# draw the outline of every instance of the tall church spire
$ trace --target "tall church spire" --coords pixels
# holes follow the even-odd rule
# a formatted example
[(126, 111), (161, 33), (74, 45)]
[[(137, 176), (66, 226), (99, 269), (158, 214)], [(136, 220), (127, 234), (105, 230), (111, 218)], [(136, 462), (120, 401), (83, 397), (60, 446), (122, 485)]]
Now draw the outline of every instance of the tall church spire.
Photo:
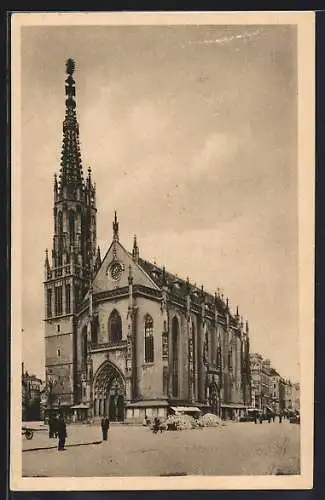
[(73, 75), (75, 68), (75, 61), (71, 58), (66, 61), (66, 74), (68, 75), (65, 81), (66, 104), (65, 113), (65, 118), (63, 124), (63, 139), (61, 159), (60, 180), (60, 197), (75, 197), (79, 188), (81, 194), (83, 183), (83, 178), (79, 139), (79, 125), (77, 120), (75, 94), (76, 96), (75, 81)]

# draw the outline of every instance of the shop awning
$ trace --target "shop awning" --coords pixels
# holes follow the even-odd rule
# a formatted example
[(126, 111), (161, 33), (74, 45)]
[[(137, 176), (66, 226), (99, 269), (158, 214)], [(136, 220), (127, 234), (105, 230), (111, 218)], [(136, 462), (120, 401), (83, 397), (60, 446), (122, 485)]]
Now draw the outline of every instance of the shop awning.
[(76, 405), (71, 407), (71, 409), (89, 409), (89, 406), (85, 404), (84, 404), (80, 403), (82, 404)]
[(173, 406), (170, 408), (176, 412), (182, 413), (180, 412), (197, 413), (202, 411), (197, 407), (187, 407), (183, 406), (173, 407)]
[(140, 400), (142, 401), (131, 402), (133, 403), (129, 403), (125, 406), (128, 408), (142, 408), (159, 407), (163, 407), (168, 406), (168, 402), (165, 400)]

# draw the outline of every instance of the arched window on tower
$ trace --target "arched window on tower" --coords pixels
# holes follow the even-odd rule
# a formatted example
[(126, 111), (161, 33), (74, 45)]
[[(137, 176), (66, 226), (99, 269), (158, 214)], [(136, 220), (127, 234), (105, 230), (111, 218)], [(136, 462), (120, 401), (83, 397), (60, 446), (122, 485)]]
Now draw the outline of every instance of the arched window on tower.
[(70, 239), (70, 243), (73, 244), (75, 240), (75, 215), (74, 211), (70, 210), (69, 213), (69, 229)]
[(122, 339), (122, 324), (121, 317), (117, 310), (115, 309), (114, 309), (111, 314), (108, 321), (108, 337), (110, 342), (113, 343), (117, 343), (121, 341)]
[(148, 313), (145, 317), (144, 331), (145, 343), (145, 361), (146, 363), (150, 363), (154, 362), (154, 347), (153, 326), (153, 320), (152, 318)]
[(63, 216), (61, 210), (58, 215), (58, 234), (61, 235), (62, 235), (63, 231)]

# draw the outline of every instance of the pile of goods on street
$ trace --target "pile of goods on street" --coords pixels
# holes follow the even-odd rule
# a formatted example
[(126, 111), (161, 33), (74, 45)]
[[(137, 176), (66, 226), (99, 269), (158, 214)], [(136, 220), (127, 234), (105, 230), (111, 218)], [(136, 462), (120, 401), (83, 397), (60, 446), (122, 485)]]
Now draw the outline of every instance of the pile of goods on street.
[(186, 415), (171, 415), (161, 424), (161, 428), (164, 430), (188, 430), (198, 428), (197, 422), (193, 417)]
[(197, 424), (201, 427), (216, 427), (221, 425), (225, 425), (225, 424), (220, 417), (214, 414), (208, 413), (205, 414), (201, 416), (200, 416), (197, 422)]

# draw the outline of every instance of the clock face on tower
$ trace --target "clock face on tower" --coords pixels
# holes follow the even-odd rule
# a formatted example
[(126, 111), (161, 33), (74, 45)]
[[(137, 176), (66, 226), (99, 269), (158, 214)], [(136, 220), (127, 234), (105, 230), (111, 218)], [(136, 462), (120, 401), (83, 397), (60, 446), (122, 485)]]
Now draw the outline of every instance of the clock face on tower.
[(115, 262), (113, 263), (112, 263), (109, 269), (109, 273), (111, 278), (116, 281), (117, 280), (119, 280), (121, 276), (123, 271), (123, 267), (121, 263), (119, 262)]

